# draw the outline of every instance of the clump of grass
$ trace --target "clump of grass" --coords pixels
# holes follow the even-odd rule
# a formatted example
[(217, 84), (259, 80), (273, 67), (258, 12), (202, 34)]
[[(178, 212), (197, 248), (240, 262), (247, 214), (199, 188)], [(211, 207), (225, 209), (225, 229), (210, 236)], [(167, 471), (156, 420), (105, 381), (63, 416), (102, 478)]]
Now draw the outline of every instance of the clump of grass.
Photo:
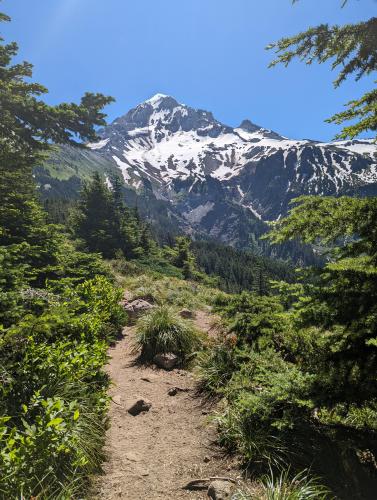
[(136, 348), (141, 350), (141, 359), (144, 361), (151, 361), (156, 354), (163, 353), (173, 353), (177, 355), (183, 363), (201, 346), (200, 334), (192, 327), (190, 323), (179, 318), (170, 307), (163, 305), (155, 308), (140, 319), (137, 324), (136, 336), (135, 340)]
[(266, 500), (328, 500), (331, 498), (329, 490), (318, 482), (319, 481), (315, 478), (309, 476), (307, 469), (297, 474), (292, 478), (290, 478), (289, 469), (281, 472), (277, 476), (272, 472), (264, 478), (262, 482)]
[(224, 389), (234, 373), (238, 368), (237, 355), (236, 351), (232, 345), (224, 342), (218, 342), (199, 353), (198, 359), (197, 374), (200, 381), (201, 388), (213, 395)]
[(277, 475), (271, 470), (269, 475), (265, 476), (259, 485), (257, 496), (252, 490), (240, 490), (233, 496), (233, 500), (329, 500), (334, 498), (328, 489), (319, 483), (317, 479), (310, 476), (307, 470), (301, 472), (290, 478), (290, 469), (282, 471)]

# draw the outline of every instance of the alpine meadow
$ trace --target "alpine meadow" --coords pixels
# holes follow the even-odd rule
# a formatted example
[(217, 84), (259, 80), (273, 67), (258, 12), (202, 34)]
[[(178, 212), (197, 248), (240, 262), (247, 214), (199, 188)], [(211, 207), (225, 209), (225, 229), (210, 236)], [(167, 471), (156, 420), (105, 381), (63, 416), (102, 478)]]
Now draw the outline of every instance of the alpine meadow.
[[(0, 17), (0, 426), (0, 499), (9, 500), (144, 500), (223, 499), (244, 500), (374, 500), (377, 495), (377, 23), (375, 0), (294, 0), (233, 0), (147, 1), (110, 0), (105, 4), (82, 0), (2, 1)], [(174, 95), (182, 95), (197, 106), (182, 103)], [(246, 117), (253, 113), (262, 126)], [(22, 59), (35, 59), (36, 68)], [(45, 79), (49, 89), (34, 80)]]

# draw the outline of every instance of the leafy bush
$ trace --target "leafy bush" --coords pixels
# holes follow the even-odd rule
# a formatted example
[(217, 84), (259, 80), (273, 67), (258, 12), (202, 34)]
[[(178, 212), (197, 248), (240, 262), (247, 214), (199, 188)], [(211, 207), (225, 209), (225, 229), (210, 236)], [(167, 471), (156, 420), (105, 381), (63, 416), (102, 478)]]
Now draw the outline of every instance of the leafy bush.
[(23, 300), (28, 302), (29, 313), (9, 328), (3, 329), (0, 341), (0, 377), (2, 382), (0, 400), (0, 497), (5, 498), (27, 497), (34, 496), (42, 499), (69, 498), (81, 496), (88, 476), (99, 470), (102, 459), (108, 379), (102, 368), (107, 359), (107, 345), (124, 321), (123, 309), (118, 305), (120, 293), (105, 277), (99, 276), (73, 287), (67, 287), (58, 295), (45, 290), (29, 289)]
[(141, 350), (141, 359), (148, 361), (152, 360), (155, 355), (159, 353), (173, 353), (180, 357), (183, 362), (200, 346), (200, 339), (199, 335), (189, 323), (177, 317), (173, 310), (166, 306), (160, 306), (145, 315), (138, 321), (135, 341), (137, 348)]
[(17, 495), (39, 495), (43, 498), (54, 497), (64, 483), (73, 483), (79, 479), (99, 470), (103, 457), (101, 451), (104, 439), (104, 430), (99, 411), (89, 399), (85, 402), (85, 391), (81, 390), (84, 394), (80, 399), (71, 400), (62, 397), (44, 398), (36, 392), (27, 405), (22, 404), (18, 423), (17, 418), (3, 417), (0, 426), (0, 466), (3, 475), (0, 481), (0, 490), (5, 498), (13, 498)]

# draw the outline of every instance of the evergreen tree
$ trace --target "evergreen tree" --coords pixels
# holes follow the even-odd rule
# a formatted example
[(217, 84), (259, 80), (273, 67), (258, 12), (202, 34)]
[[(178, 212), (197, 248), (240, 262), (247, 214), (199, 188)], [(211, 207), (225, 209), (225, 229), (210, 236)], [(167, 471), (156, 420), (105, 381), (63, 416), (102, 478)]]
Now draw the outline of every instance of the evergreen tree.
[[(26, 79), (31, 78), (33, 66), (27, 62), (12, 65), (12, 59), (17, 55), (18, 47), (16, 43), (5, 44), (3, 38), (0, 38), (0, 108), (1, 112), (0, 129), (0, 160), (2, 165), (21, 158), (26, 159), (32, 166), (42, 150), (49, 150), (51, 143), (68, 143), (81, 145), (81, 141), (96, 140), (95, 126), (105, 126), (105, 116), (100, 110), (107, 104), (114, 99), (98, 94), (85, 93), (80, 104), (72, 104), (63, 103), (56, 106), (50, 106), (38, 97), (48, 92), (46, 88), (36, 83), (28, 83)], [(4, 14), (0, 13), (0, 22), (9, 22), (10, 18)]]
[(174, 250), (175, 256), (173, 260), (173, 264), (179, 268), (183, 270), (183, 274), (185, 279), (190, 279), (194, 276), (195, 270), (195, 258), (190, 248), (191, 242), (189, 238), (180, 236), (176, 238)]
[(120, 249), (120, 241), (119, 229), (117, 221), (118, 216), (113, 197), (99, 174), (95, 173), (90, 184), (85, 185), (82, 191), (80, 199), (78, 203), (78, 210), (73, 219), (73, 225), (75, 230), (76, 236), (85, 241), (88, 250), (101, 253), (106, 257), (113, 257), (117, 249)]
[(76, 212), (73, 217), (72, 224), (76, 236), (84, 241), (89, 251), (100, 252), (105, 258), (113, 258), (120, 252), (127, 258), (134, 258), (149, 253), (153, 246), (148, 228), (141, 220), (136, 210), (125, 206), (122, 185), (118, 177), (112, 180), (112, 189), (108, 188), (99, 174), (95, 173), (91, 183), (87, 184), (82, 191)]
[(292, 282), (294, 278), (293, 268), (287, 263), (269, 258), (256, 255), (250, 251), (245, 251), (222, 245), (218, 243), (210, 241), (197, 241), (192, 243), (192, 250), (195, 256), (196, 264), (199, 270), (211, 276), (215, 276), (219, 278), (219, 286), (227, 292), (237, 293), (243, 290), (249, 290), (259, 294), (266, 294), (270, 293), (270, 280), (283, 280), (288, 282)]
[(156, 249), (156, 245), (151, 235), (150, 228), (148, 224), (144, 223), (142, 226), (140, 236), (140, 246), (145, 254), (147, 255)]
[(275, 244), (296, 238), (308, 243), (319, 243), (332, 247), (331, 258), (323, 269), (315, 272), (312, 282), (306, 289), (306, 297), (298, 303), (302, 324), (321, 327), (325, 333), (323, 342), (327, 347), (327, 360), (321, 368), (321, 379), (324, 386), (322, 397), (326, 397), (326, 392), (330, 392), (332, 399), (349, 397), (351, 401), (364, 401), (377, 396), (376, 382), (377, 360), (377, 198), (360, 199), (345, 197), (336, 198), (303, 196), (296, 200), (296, 205), (291, 211), (288, 217), (276, 223), (270, 237)]
[[(281, 63), (287, 66), (293, 59), (298, 58), (310, 65), (316, 61), (320, 63), (332, 61), (332, 69), (341, 68), (340, 72), (334, 83), (336, 88), (349, 77), (355, 75), (356, 80), (360, 80), (363, 76), (371, 74), (377, 70), (377, 18), (375, 17), (366, 21), (342, 26), (323, 24), (309, 29), (295, 36), (282, 39), (268, 46), (267, 49), (274, 49), (279, 56), (270, 65), (274, 66)], [(352, 125), (344, 127), (338, 138), (353, 138), (365, 131), (377, 131), (377, 88), (365, 93), (361, 98), (353, 100), (347, 104), (348, 109), (335, 115), (326, 121), (338, 124), (351, 120), (356, 121)], [(347, 2), (347, 0), (343, 2), (343, 7)]]
[[(100, 94), (85, 94), (79, 105), (65, 103), (55, 106), (48, 105), (39, 98), (48, 90), (36, 83), (29, 83), (25, 80), (32, 77), (32, 65), (26, 62), (12, 65), (12, 58), (17, 55), (18, 48), (16, 43), (5, 44), (0, 37), (0, 167), (2, 173), (0, 177), (0, 245), (4, 247), (20, 244), (26, 244), (23, 251), (23, 262), (33, 276), (35, 283), (40, 285), (55, 271), (58, 264), (58, 254), (61, 243), (57, 227), (47, 223), (46, 215), (36, 197), (32, 170), (40, 156), (47, 153), (53, 143), (73, 143), (96, 139), (95, 126), (104, 124), (104, 114), (100, 111), (104, 105), (113, 100)], [(10, 21), (9, 17), (0, 13), (0, 22)]]

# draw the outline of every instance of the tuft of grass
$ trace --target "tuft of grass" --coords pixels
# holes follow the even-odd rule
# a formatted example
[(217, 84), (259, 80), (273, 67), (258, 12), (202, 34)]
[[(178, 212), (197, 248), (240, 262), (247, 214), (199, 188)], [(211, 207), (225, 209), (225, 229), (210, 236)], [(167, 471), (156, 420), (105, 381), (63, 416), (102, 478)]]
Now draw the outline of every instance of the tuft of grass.
[(317, 478), (310, 477), (307, 470), (305, 470), (297, 474), (292, 478), (290, 478), (289, 469), (288, 469), (275, 476), (273, 472), (272, 472), (262, 480), (263, 487), (266, 500), (328, 500), (331, 498), (329, 490), (318, 482)]
[(141, 359), (145, 361), (151, 361), (156, 354), (163, 353), (173, 353), (180, 357), (183, 362), (187, 361), (190, 355), (200, 348), (201, 342), (200, 335), (192, 326), (189, 322), (183, 320), (177, 316), (171, 308), (165, 305), (162, 305), (155, 308), (138, 320), (135, 341), (135, 347), (141, 351)]
[(235, 371), (239, 368), (235, 349), (231, 345), (224, 342), (218, 342), (199, 353), (198, 357), (197, 370), (198, 377), (200, 381), (200, 385), (202, 389), (213, 395), (224, 389)]
[(271, 469), (269, 474), (262, 479), (259, 486), (257, 495), (250, 488), (248, 491), (240, 490), (233, 496), (232, 500), (330, 500), (334, 498), (328, 489), (319, 483), (318, 479), (310, 476), (308, 470), (304, 470), (292, 477), (290, 475), (290, 469), (282, 470), (277, 476)]

